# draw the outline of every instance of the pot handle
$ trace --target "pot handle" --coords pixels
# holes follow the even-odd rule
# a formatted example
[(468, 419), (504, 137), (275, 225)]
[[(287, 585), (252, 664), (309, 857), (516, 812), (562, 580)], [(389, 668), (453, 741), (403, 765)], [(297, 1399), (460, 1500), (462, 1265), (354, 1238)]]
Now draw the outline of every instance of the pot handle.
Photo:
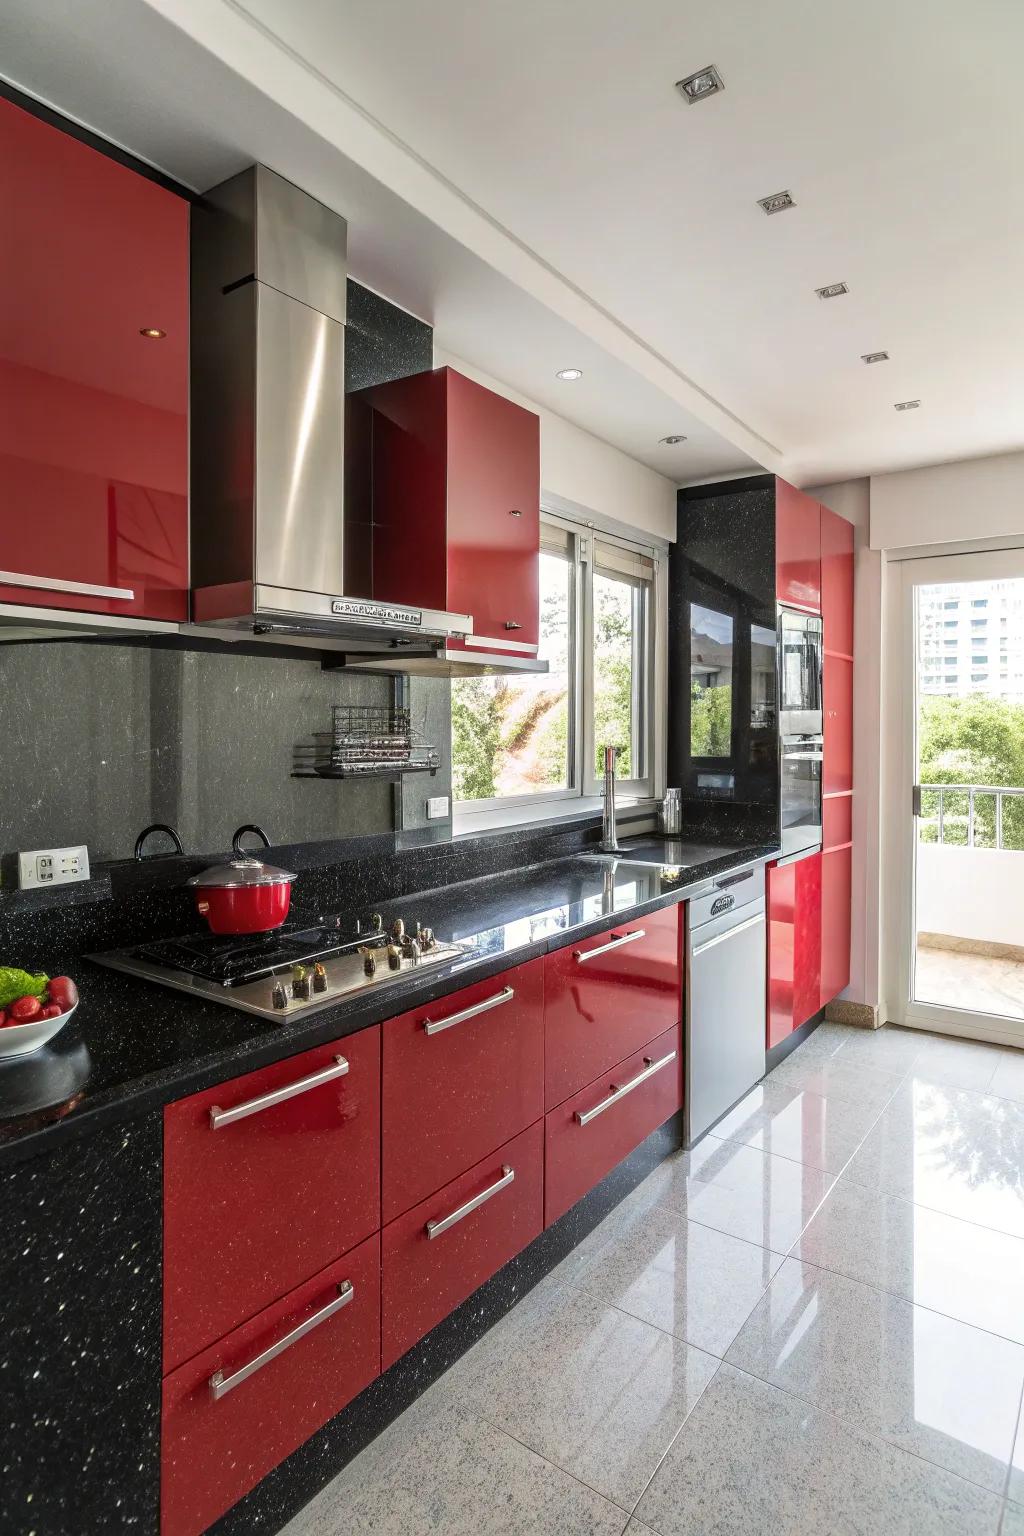
[(170, 838), (178, 855), (183, 855), (184, 851), (180, 838), (172, 826), (162, 823), (156, 823), (148, 826), (139, 834), (134, 847), (134, 858), (140, 862), (146, 857), (170, 856), (166, 854), (160, 855), (144, 855), (144, 846), (150, 835), (159, 832), (164, 834)]
[(260, 838), (265, 849), (271, 848), (271, 841), (261, 827), (256, 824), (244, 824), (237, 829), (232, 838), (232, 849), (238, 855), (243, 855), (244, 851), (241, 845), (241, 839), (248, 833), (254, 834)]

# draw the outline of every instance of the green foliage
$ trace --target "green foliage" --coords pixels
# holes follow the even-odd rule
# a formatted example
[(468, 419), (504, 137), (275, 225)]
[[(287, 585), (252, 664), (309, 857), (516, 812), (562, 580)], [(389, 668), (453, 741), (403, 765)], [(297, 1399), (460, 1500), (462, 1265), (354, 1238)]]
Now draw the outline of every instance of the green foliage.
[[(978, 693), (958, 697), (926, 696), (921, 700), (919, 714), (919, 762), (921, 784), (956, 784), (1024, 787), (1024, 703)], [(962, 844), (967, 843), (969, 802), (966, 794), (944, 795), (944, 841)], [(995, 847), (995, 796), (976, 796), (975, 839), (978, 846)], [(1005, 800), (1003, 818), (1003, 843), (1006, 848), (1024, 849), (1024, 807), (1017, 800)], [(937, 841), (938, 796), (925, 796), (922, 808), (924, 816), (920, 830), (922, 841)]]
[(491, 798), (497, 793), (496, 766), (502, 738), (502, 692), (493, 687), (491, 678), (462, 678), (453, 683), (451, 697), (453, 794), (458, 801)]
[(691, 683), (691, 752), (694, 757), (729, 757), (731, 750), (732, 696), (731, 686), (705, 688), (695, 678)]

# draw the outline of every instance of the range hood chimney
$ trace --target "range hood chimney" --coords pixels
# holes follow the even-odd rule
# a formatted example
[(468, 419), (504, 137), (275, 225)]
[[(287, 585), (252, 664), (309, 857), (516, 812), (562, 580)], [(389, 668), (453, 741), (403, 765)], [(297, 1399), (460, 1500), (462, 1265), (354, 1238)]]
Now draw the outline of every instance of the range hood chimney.
[(408, 647), (421, 654), (473, 629), (469, 617), (374, 601), (346, 594), (344, 577), (344, 361), (347, 273), (347, 223), (339, 215), (265, 167), (255, 165), (209, 191), (193, 212), (191, 312), (191, 544), (193, 623), (236, 637), (313, 638), (325, 648), (399, 654)]

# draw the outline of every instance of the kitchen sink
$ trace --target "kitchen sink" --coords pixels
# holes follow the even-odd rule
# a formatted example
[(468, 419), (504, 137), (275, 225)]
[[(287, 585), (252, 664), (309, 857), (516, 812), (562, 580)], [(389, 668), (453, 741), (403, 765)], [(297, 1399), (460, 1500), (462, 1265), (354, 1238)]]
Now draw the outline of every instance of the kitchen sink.
[(657, 868), (686, 868), (739, 851), (736, 847), (723, 844), (706, 844), (671, 838), (652, 837), (621, 840), (622, 852), (616, 856), (597, 852), (589, 853), (584, 857), (600, 859), (616, 858), (621, 861)]

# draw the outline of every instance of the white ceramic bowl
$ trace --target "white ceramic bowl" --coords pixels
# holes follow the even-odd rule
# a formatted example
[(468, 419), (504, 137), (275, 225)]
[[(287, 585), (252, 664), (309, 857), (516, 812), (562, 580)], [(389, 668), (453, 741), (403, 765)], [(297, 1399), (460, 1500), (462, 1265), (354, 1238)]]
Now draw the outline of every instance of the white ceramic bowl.
[(77, 1002), (71, 1009), (60, 1015), (45, 1019), (37, 1019), (26, 1023), (0, 1026), (0, 1059), (26, 1055), (44, 1046), (58, 1033), (71, 1018), (77, 1007)]

